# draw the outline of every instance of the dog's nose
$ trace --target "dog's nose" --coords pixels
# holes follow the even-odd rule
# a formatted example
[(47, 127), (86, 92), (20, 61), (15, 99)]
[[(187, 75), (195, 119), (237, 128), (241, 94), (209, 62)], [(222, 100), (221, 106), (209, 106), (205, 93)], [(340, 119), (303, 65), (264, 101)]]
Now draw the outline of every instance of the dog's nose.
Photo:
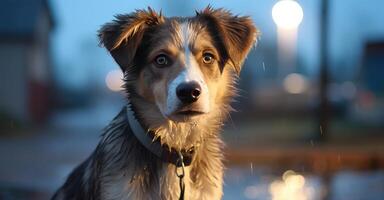
[(192, 82), (182, 83), (176, 88), (176, 93), (181, 102), (186, 103), (192, 103), (198, 100), (199, 97), (201, 93), (201, 88), (199, 84), (197, 82), (193, 81)]

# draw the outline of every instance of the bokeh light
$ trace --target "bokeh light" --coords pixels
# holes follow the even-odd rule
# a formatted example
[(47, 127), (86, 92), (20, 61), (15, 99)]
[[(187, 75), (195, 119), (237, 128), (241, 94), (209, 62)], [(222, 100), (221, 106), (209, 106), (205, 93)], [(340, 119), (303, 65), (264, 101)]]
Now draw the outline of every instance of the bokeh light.
[(274, 21), (279, 28), (288, 29), (293, 29), (298, 27), (302, 21), (304, 15), (303, 12), (302, 8), (298, 2), (291, 0), (281, 0), (274, 5), (272, 9), (272, 16)]
[(271, 194), (272, 200), (308, 200), (311, 192), (311, 188), (305, 186), (305, 177), (291, 170), (287, 170), (284, 174), (283, 173), (282, 180), (276, 180), (271, 183), (269, 189)]
[(122, 90), (123, 80), (123, 72), (122, 74), (121, 70), (111, 70), (106, 76), (105, 81), (108, 88), (109, 89), (112, 91), (120, 91)]
[(308, 87), (308, 83), (304, 76), (296, 73), (292, 73), (292, 74), (287, 75), (285, 79), (284, 78), (283, 86), (286, 92), (287, 92), (291, 94), (299, 94), (305, 92)]

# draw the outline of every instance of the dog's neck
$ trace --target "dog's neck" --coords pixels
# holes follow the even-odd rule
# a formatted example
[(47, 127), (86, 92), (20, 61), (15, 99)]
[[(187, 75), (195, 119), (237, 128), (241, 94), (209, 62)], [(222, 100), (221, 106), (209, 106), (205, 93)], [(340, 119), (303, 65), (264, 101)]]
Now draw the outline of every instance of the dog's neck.
[(155, 138), (159, 138), (162, 144), (166, 144), (168, 146), (177, 150), (186, 149), (193, 147), (198, 147), (202, 143), (204, 138), (212, 137), (216, 136), (218, 131), (222, 124), (222, 116), (213, 116), (213, 114), (209, 114), (200, 118), (201, 119), (191, 122), (175, 122), (166, 118), (162, 115), (157, 107), (153, 103), (149, 102), (142, 98), (138, 97), (130, 97), (130, 102), (133, 109), (135, 113), (137, 118), (145, 130), (151, 131), (155, 134)]

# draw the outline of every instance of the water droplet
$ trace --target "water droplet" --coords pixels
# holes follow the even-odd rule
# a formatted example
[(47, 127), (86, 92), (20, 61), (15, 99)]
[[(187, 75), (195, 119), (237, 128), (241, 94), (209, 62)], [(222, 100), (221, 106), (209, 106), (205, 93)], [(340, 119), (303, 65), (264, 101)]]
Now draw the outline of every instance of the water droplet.
[(265, 63), (263, 62), (262, 63), (264, 72), (265, 70)]
[(251, 174), (253, 174), (253, 163), (251, 162), (250, 164)]

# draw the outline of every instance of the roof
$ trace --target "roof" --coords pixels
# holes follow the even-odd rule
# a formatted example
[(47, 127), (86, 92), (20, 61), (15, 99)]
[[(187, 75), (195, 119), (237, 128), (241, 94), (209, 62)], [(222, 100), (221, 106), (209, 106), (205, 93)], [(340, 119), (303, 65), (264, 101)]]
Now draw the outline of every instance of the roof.
[(0, 20), (1, 18), (0, 27), (0, 36), (25, 37), (30, 37), (35, 31), (37, 20), (39, 16), (39, 13), (43, 12), (45, 8), (48, 12), (49, 20), (51, 24), (51, 27), (53, 27), (53, 20), (51, 10), (48, 4), (48, 0), (0, 0)]

